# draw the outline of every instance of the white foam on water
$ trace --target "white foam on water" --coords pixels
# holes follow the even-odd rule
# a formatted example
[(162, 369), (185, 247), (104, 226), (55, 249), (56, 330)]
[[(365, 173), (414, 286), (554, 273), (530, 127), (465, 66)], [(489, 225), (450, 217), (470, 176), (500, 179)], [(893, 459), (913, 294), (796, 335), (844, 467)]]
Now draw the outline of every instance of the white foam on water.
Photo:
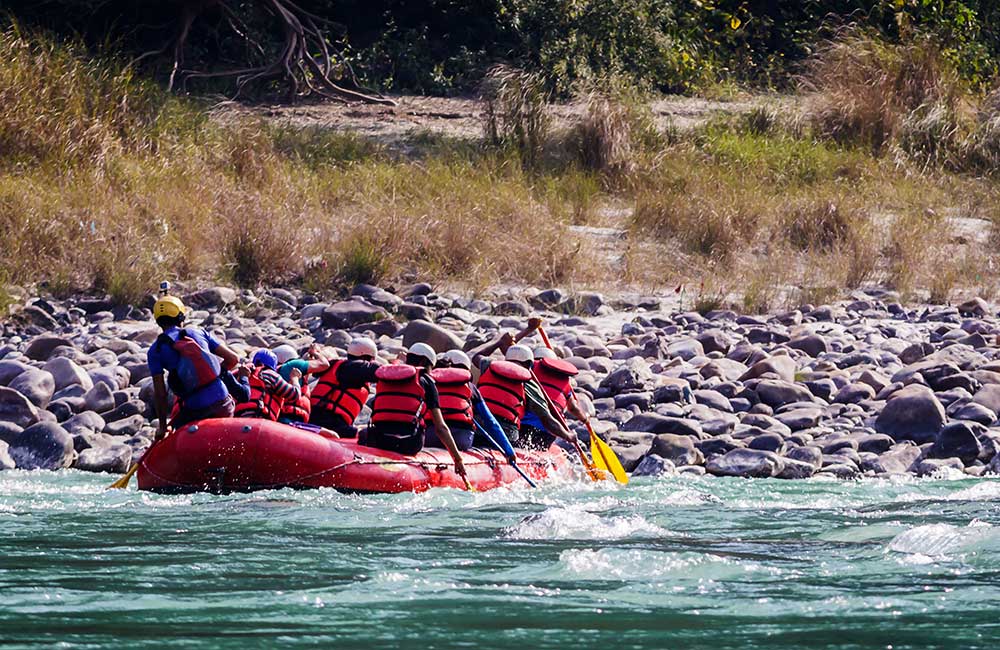
[(890, 541), (887, 548), (891, 551), (919, 557), (910, 558), (911, 562), (919, 564), (927, 563), (924, 558), (946, 559), (955, 553), (969, 550), (971, 546), (999, 535), (991, 524), (977, 520), (964, 527), (941, 523), (917, 526), (899, 534)]
[(983, 481), (976, 483), (970, 487), (956, 492), (947, 496), (947, 500), (966, 501), (992, 501), (1000, 499), (1000, 481)]
[(596, 580), (636, 580), (648, 583), (667, 579), (696, 583), (732, 578), (750, 573), (766, 572), (772, 575), (779, 575), (783, 572), (775, 567), (764, 567), (757, 562), (747, 561), (711, 554), (688, 552), (669, 552), (638, 549), (603, 548), (595, 549), (566, 550), (560, 553), (559, 568), (577, 578)]
[(613, 540), (634, 537), (655, 537), (672, 536), (670, 532), (649, 522), (640, 515), (603, 517), (578, 507), (555, 507), (526, 517), (517, 524), (504, 530), (504, 536), (511, 539), (528, 540), (573, 539), (588, 539)]

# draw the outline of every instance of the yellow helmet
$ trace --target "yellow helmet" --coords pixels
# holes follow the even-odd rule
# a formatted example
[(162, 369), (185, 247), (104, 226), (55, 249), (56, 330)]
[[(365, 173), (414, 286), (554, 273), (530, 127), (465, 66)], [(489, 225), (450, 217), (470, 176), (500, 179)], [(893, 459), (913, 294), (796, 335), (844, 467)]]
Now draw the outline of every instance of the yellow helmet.
[(153, 311), (154, 319), (164, 316), (175, 318), (184, 315), (186, 309), (182, 301), (176, 297), (168, 295), (158, 298), (154, 306)]

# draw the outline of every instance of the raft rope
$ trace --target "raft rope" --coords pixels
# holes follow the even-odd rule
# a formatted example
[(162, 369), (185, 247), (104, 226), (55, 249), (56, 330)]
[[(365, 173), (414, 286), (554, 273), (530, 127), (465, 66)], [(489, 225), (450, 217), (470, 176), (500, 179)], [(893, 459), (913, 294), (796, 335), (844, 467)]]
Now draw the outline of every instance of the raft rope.
[[(265, 488), (273, 488), (294, 485), (355, 465), (405, 465), (419, 467), (429, 471), (433, 468), (442, 468), (453, 467), (453, 463), (432, 462), (411, 460), (386, 460), (364, 459), (355, 453), (353, 460), (310, 474), (300, 477), (292, 482), (288, 482), (269, 484), (255, 484), (254, 487)], [(468, 463), (469, 466), (486, 465), (495, 471), (498, 465), (492, 451), (483, 450), (478, 448), (472, 448), (466, 451), (476, 451), (482, 455), (482, 459), (477, 462)], [(149, 474), (166, 483), (179, 486), (186, 486), (187, 484), (179, 483), (162, 476), (150, 469), (144, 458), (139, 463)], [(529, 460), (525, 465), (548, 468), (552, 466), (551, 461)], [(430, 453), (422, 449), (419, 453)]]

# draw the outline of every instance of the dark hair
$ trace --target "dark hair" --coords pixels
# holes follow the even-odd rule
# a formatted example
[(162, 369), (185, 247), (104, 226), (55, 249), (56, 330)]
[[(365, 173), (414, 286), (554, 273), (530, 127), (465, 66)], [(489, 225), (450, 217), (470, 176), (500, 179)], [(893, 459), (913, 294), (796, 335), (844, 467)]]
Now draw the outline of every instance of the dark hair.
[(156, 324), (165, 330), (171, 327), (178, 327), (183, 323), (184, 319), (183, 313), (175, 317), (168, 316), (164, 315), (156, 318)]
[(429, 370), (431, 366), (430, 360), (420, 355), (415, 355), (411, 353), (407, 353), (406, 358), (406, 364), (411, 366), (424, 368)]

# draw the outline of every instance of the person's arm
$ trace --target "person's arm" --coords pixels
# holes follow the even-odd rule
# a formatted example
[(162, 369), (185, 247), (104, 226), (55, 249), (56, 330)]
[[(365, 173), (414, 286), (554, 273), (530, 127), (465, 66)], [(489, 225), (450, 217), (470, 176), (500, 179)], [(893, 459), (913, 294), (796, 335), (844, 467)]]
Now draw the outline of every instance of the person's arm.
[(284, 400), (299, 400), (301, 393), (299, 385), (299, 379), (302, 373), (297, 369), (293, 369), (291, 373), (291, 381), (286, 381), (275, 371), (270, 371), (263, 373), (262, 377), (271, 392), (277, 397)]
[(500, 445), (502, 453), (511, 461), (517, 460), (513, 447), (506, 434), (493, 415), (477, 390), (473, 389), (472, 401), (476, 423), (481, 427)]
[[(525, 338), (533, 334), (541, 325), (542, 319), (538, 317), (532, 317), (528, 319), (526, 327), (514, 337), (514, 342), (518, 343)], [(507, 352), (505, 348), (503, 352)]]
[(158, 429), (155, 440), (159, 440), (166, 436), (167, 428), (168, 407), (167, 400), (167, 392), (163, 373), (152, 376), (154, 391), (154, 404), (156, 413), (158, 420)]
[(330, 367), (331, 362), (316, 345), (312, 345), (309, 349), (306, 354), (308, 358), (308, 374), (315, 374), (324, 372)]
[(224, 343), (219, 342), (212, 350), (213, 354), (214, 354), (222, 359), (222, 370), (232, 371), (239, 364), (239, 359), (235, 352)]
[(466, 476), (466, 472), (460, 452), (456, 444), (449, 428), (444, 419), (440, 408), (431, 408), (430, 410), (435, 428), (435, 432), (438, 438), (444, 445), (451, 455), (453, 459), (455, 467), (455, 472), (461, 476)]
[(526, 408), (538, 417), (546, 431), (553, 435), (571, 442), (575, 442), (577, 438), (575, 433), (563, 425), (562, 421), (551, 412), (541, 388), (533, 380), (525, 384)]
[(494, 352), (499, 349), (505, 352), (507, 348), (514, 344), (514, 337), (508, 332), (506, 332), (490, 341), (470, 350), (468, 354), (474, 366), (480, 367), (482, 359), (489, 357)]
[(573, 391), (569, 390), (567, 393), (567, 411), (580, 422), (586, 422), (589, 420), (589, 416), (582, 408)]

